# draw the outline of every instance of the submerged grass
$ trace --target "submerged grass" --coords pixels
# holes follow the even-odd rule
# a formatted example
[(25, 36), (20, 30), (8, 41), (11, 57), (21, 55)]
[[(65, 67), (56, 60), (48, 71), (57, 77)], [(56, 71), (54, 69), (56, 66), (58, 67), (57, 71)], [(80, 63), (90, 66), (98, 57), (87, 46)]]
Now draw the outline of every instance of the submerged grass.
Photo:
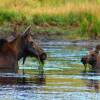
[(56, 0), (19, 0), (0, 0), (1, 4), (0, 2), (0, 25), (2, 28), (6, 25), (4, 24), (10, 25), (8, 24), (13, 24), (13, 29), (16, 25), (17, 26), (19, 30), (19, 27), (26, 25), (32, 24), (34, 27), (33, 26), (33, 31), (39, 33), (45, 32), (50, 33), (61, 33), (68, 34), (66, 35), (70, 38), (73, 38), (73, 34), (74, 34), (74, 38), (90, 38), (95, 39), (100, 36), (100, 27), (99, 29), (100, 23), (100, 12), (99, 14), (100, 8), (100, 0), (91, 0), (91, 3), (90, 0), (58, 0), (60, 1)]

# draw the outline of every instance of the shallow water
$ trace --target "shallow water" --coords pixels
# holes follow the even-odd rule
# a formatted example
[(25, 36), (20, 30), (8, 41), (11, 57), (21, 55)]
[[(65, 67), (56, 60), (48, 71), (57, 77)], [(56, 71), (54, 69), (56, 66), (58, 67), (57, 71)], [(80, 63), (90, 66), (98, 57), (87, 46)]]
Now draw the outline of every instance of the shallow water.
[[(87, 48), (89, 48), (89, 44), (87, 43), (77, 43), (65, 41), (61, 40), (61, 41), (54, 40), (51, 42), (52, 41), (48, 41), (41, 43), (41, 45), (47, 53), (48, 55), (48, 59), (45, 64), (44, 69), (44, 74), (42, 77), (39, 75), (38, 74), (38, 68), (39, 64), (38, 63), (35, 59), (31, 58), (28, 58), (25, 64), (26, 65), (22, 65), (22, 61), (19, 62), (19, 66), (20, 66), (18, 74), (6, 73), (4, 73), (0, 74), (0, 76), (8, 78), (11, 77), (13, 78), (11, 80), (15, 79), (12, 83), (7, 80), (6, 81), (7, 84), (6, 85), (4, 81), (0, 86), (0, 100), (35, 100), (33, 99), (38, 100), (99, 100), (100, 96), (99, 90), (100, 84), (100, 74), (98, 73), (90, 72), (88, 67), (87, 72), (84, 71), (84, 68), (80, 61), (80, 60), (82, 56), (87, 54), (88, 53)], [(19, 78), (19, 80), (17, 79), (17, 83), (16, 81), (16, 77), (17, 78)], [(23, 79), (25, 83), (24, 85), (23, 83)], [(22, 74), (23, 72), (24, 70), (24, 75)]]

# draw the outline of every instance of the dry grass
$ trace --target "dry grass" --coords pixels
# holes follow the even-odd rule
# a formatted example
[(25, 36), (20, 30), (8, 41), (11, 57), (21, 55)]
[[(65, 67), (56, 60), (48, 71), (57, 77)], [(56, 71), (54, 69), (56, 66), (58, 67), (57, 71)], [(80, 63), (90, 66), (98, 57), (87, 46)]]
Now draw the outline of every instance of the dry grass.
[[(59, 26), (68, 28), (72, 29), (72, 28), (76, 29), (73, 31), (79, 34), (77, 35), (83, 36), (85, 33), (85, 37), (86, 36), (94, 37), (95, 34), (96, 36), (100, 35), (100, 28), (99, 30), (100, 22), (100, 0), (0, 0), (0, 24), (7, 22), (8, 24), (8, 22), (12, 23), (16, 21), (22, 23), (33, 23), (37, 25), (48, 26)], [(52, 31), (48, 29), (50, 32)]]
[(9, 10), (13, 10), (14, 11), (23, 13), (28, 16), (29, 15), (33, 15), (34, 13), (37, 14), (41, 14), (45, 13), (50, 14), (66, 14), (72, 11), (75, 12), (84, 12), (88, 11), (99, 17), (100, 17), (100, 12), (99, 14), (100, 8), (100, 0), (84, 0), (84, 2), (82, 2), (82, 0), (58, 0), (60, 1), (54, 0), (0, 0), (1, 4), (0, 2), (0, 8)]

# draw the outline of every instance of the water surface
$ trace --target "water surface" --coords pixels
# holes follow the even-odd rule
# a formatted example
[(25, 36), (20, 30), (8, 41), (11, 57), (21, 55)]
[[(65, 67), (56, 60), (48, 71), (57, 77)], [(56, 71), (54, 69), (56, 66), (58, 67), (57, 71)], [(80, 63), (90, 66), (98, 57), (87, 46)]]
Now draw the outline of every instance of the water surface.
[[(80, 60), (82, 56), (87, 54), (88, 53), (87, 48), (89, 48), (90, 45), (88, 43), (78, 42), (80, 43), (71, 42), (60, 40), (61, 41), (55, 40), (51, 40), (53, 41), (46, 41), (42, 43), (41, 44), (41, 45), (47, 53), (48, 57), (44, 67), (44, 75), (41, 77), (38, 73), (38, 67), (39, 65), (36, 59), (30, 58), (28, 58), (25, 64), (26, 65), (22, 65), (22, 61), (19, 62), (19, 74), (5, 73), (0, 74), (0, 76), (8, 78), (6, 77), (14, 77), (10, 79), (13, 80), (15, 77), (15, 79), (12, 84), (7, 80), (6, 82), (9, 82), (6, 84), (2, 83), (0, 86), (0, 100), (35, 100), (33, 99), (38, 100), (99, 100), (100, 96), (99, 90), (100, 84), (100, 74), (98, 73), (90, 72), (89, 69), (89, 67), (85, 73), (84, 68), (85, 67), (81, 64)], [(23, 80), (26, 83), (24, 84), (23, 85)], [(23, 76), (23, 72), (24, 70), (24, 74)], [(20, 78), (16, 80), (16, 78)]]

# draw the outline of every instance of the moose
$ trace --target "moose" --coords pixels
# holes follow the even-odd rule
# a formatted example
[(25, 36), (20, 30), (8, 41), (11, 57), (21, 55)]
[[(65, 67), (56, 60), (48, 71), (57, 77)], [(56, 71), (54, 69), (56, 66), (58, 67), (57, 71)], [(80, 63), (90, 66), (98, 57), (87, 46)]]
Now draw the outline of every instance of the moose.
[(100, 45), (97, 45), (95, 49), (96, 50), (90, 51), (88, 55), (82, 57), (81, 60), (82, 63), (85, 67), (85, 71), (87, 67), (87, 64), (91, 65), (92, 70), (98, 71), (99, 69), (100, 71), (100, 54), (99, 53), (100, 49)]
[(24, 32), (19, 34), (14, 34), (9, 37), (5, 39), (0, 39), (0, 72), (9, 73), (17, 73), (18, 71), (18, 61), (21, 59), (23, 59), (23, 64), (24, 64), (27, 57), (34, 57), (43, 65), (45, 60), (47, 59), (47, 55), (41, 47), (40, 47), (33, 41), (32, 36), (30, 32), (31, 26), (28, 26)]

